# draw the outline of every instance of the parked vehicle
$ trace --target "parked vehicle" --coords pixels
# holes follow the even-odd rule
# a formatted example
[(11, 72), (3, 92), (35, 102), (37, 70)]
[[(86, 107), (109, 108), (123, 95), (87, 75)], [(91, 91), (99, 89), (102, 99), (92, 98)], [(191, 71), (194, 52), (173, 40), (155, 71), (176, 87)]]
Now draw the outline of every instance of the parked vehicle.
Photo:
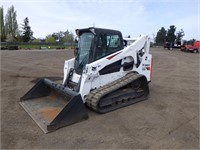
[(200, 49), (200, 42), (198, 41), (195, 42), (191, 45), (182, 45), (181, 47), (181, 51), (188, 52), (199, 53)]
[[(74, 53), (75, 57), (69, 60), (66, 60), (64, 66), (64, 75), (63, 84), (58, 84), (48, 79), (44, 78), (37, 82), (35, 86), (26, 93), (21, 99), (20, 104), (25, 110), (41, 128), (46, 133), (53, 131), (57, 129), (77, 122), (88, 117), (84, 104), (99, 113), (104, 113), (148, 99), (149, 93), (149, 84), (151, 80), (152, 62), (152, 56), (149, 52), (150, 44), (150, 37), (143, 35), (134, 40), (132, 39), (123, 39), (120, 31), (92, 27), (92, 28), (79, 29), (75, 30), (78, 37), (78, 43)], [(131, 44), (125, 46), (124, 43)]]

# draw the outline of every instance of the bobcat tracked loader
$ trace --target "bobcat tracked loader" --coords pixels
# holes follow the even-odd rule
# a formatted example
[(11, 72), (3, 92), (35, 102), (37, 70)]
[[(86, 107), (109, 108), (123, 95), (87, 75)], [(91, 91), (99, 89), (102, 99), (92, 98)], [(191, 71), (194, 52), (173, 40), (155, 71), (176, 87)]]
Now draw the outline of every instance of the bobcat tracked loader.
[(123, 39), (121, 32), (114, 30), (91, 27), (91, 28), (79, 29), (75, 30), (78, 38), (76, 48), (74, 52), (75, 56), (74, 58), (65, 61), (64, 66), (64, 78), (62, 84), (57, 84), (45, 78), (42, 79), (33, 86), (20, 100), (20, 104), (45, 133), (51, 132), (57, 129), (80, 121), (88, 117), (85, 106), (86, 105), (95, 111), (100, 113), (104, 113), (147, 99), (149, 94), (149, 89), (148, 84), (151, 80), (152, 60), (152, 56), (149, 52), (150, 44), (150, 37), (143, 35), (137, 38), (127, 38)]

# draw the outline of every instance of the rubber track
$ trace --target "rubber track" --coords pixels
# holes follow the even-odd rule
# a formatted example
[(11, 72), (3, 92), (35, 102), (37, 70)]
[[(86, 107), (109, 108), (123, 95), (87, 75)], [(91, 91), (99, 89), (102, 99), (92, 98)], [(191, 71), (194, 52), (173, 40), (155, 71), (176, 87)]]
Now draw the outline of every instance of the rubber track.
[[(127, 85), (137, 79), (143, 76), (143, 75), (132, 72), (130, 72), (125, 76), (117, 80), (103, 86), (97, 89), (91, 91), (89, 95), (87, 96), (86, 100), (86, 104), (91, 108), (97, 112), (102, 113), (104, 113), (110, 111), (117, 109), (116, 108), (114, 109), (111, 108), (107, 111), (102, 111), (101, 108), (99, 108), (98, 104), (101, 98), (107, 94), (112, 92), (126, 85)], [(126, 96), (126, 100), (131, 98), (132, 97), (128, 98)], [(110, 107), (112, 107), (111, 105)], [(123, 107), (122, 105), (121, 107)]]

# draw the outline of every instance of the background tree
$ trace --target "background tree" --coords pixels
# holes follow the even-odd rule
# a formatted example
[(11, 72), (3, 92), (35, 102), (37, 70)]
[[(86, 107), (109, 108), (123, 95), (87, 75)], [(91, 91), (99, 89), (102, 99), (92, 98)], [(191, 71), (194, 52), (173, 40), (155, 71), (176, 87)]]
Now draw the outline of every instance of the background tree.
[(162, 28), (157, 32), (157, 34), (155, 38), (155, 42), (159, 44), (163, 44), (166, 40), (166, 34), (167, 32), (164, 27), (160, 27)]
[(65, 42), (69, 43), (73, 43), (74, 41), (74, 36), (72, 32), (69, 32), (68, 30), (64, 32), (63, 31), (55, 32), (52, 34), (52, 38), (53, 36), (57, 42), (60, 42), (65, 43)]
[(60, 32), (54, 32), (52, 35), (52, 37), (54, 37), (56, 41), (61, 42), (64, 36), (64, 32), (62, 31), (58, 31)]
[(55, 38), (56, 41), (59, 41), (58, 33), (54, 32), (51, 36)]
[(10, 6), (12, 7), (8, 8), (7, 15), (6, 13), (5, 20), (5, 31), (7, 32), (5, 32), (7, 36), (8, 41), (13, 41), (17, 39), (18, 31), (18, 26), (16, 16), (17, 18), (17, 13), (14, 9), (14, 6)]
[(176, 38), (175, 31), (176, 31), (176, 27), (173, 25), (171, 25), (167, 32), (167, 36), (166, 39), (169, 43), (170, 42), (174, 43)]
[(34, 43), (38, 43), (41, 42), (41, 39), (37, 38), (35, 38), (31, 41)]
[(65, 33), (64, 31), (64, 37), (62, 39), (63, 44), (65, 42), (69, 43), (73, 43), (74, 39), (74, 36), (72, 32), (69, 32), (68, 29)]
[(179, 30), (181, 31), (177, 31), (176, 36), (176, 43), (181, 43), (183, 36), (185, 35), (183, 29)]
[(55, 43), (56, 41), (56, 39), (51, 35), (47, 35), (49, 36), (46, 36), (45, 42), (50, 43)]
[(0, 27), (1, 41), (4, 42), (5, 42), (6, 38), (5, 29), (4, 18), (3, 7), (4, 6), (0, 7)]
[(29, 20), (27, 16), (24, 20), (24, 24), (22, 24), (22, 34), (23, 42), (28, 42), (32, 39), (33, 35), (33, 31), (32, 31), (30, 26), (29, 25)]
[(195, 39), (191, 39), (187, 41), (186, 44), (190, 45), (194, 45), (192, 44), (197, 40)]
[(21, 30), (18, 30), (18, 32), (16, 40), (19, 42), (23, 42), (23, 35)]

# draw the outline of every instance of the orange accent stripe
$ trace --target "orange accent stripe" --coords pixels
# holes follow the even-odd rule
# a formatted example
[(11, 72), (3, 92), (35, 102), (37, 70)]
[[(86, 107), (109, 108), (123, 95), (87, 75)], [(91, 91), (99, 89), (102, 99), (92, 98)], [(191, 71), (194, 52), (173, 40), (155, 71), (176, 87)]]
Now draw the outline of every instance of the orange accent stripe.
[(106, 58), (109, 60), (110, 60), (114, 57), (120, 53), (122, 52), (119, 52), (119, 53), (112, 55)]

